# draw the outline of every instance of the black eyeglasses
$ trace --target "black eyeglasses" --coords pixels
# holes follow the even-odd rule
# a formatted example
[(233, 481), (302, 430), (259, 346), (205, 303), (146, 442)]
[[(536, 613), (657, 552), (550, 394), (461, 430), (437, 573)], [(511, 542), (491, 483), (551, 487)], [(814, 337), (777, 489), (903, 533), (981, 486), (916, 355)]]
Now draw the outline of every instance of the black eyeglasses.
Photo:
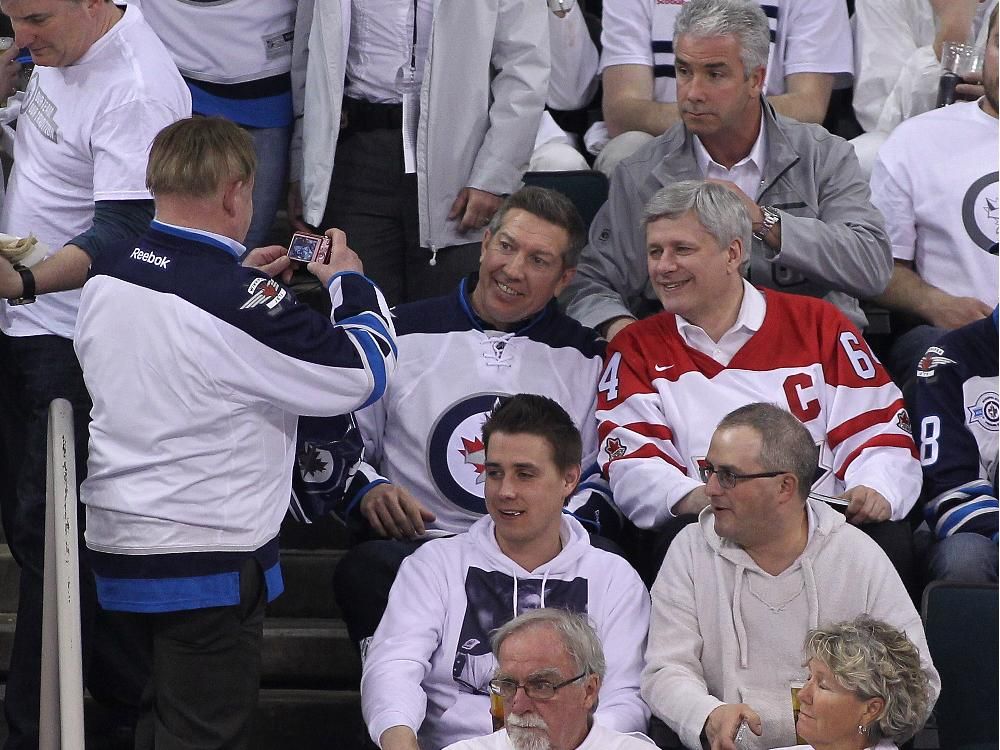
[(575, 677), (556, 684), (544, 679), (530, 679), (525, 683), (520, 683), (514, 680), (505, 678), (490, 680), (489, 685), (491, 692), (499, 695), (506, 700), (510, 700), (514, 698), (518, 688), (523, 688), (527, 697), (534, 700), (546, 701), (552, 699), (558, 690), (587, 676), (589, 672), (585, 671)]
[(763, 478), (772, 478), (791, 472), (785, 471), (779, 471), (745, 474), (739, 474), (727, 469), (721, 468), (717, 468), (710, 463), (705, 462), (699, 469), (700, 477), (706, 484), (712, 475), (716, 475), (720, 485), (725, 489), (734, 489), (738, 482), (752, 479)]

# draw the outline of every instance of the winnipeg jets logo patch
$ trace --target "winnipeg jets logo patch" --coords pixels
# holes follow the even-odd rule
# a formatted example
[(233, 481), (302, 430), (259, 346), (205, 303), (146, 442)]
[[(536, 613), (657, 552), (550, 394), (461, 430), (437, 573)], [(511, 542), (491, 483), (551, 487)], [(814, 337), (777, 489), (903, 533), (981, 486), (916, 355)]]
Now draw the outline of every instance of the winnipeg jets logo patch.
[(258, 278), (253, 280), (248, 287), (247, 293), (249, 298), (239, 309), (249, 309), (262, 304), (269, 309), (274, 309), (287, 295), (287, 291), (277, 282), (271, 279)]
[(1000, 400), (997, 393), (987, 392), (980, 395), (975, 404), (969, 407), (969, 424), (977, 424), (990, 431), (996, 432), (1000, 423)]
[(917, 377), (924, 378), (930, 378), (934, 376), (937, 367), (951, 364), (955, 364), (955, 361), (947, 357), (943, 356), (944, 352), (940, 347), (932, 346), (927, 351), (918, 363), (917, 372)]

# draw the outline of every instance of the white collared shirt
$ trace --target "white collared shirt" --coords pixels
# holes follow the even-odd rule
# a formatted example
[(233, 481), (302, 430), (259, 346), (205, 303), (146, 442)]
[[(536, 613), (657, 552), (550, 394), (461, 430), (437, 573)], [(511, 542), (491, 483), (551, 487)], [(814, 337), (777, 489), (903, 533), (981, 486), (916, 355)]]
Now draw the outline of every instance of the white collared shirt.
[(243, 244), (229, 237), (206, 230), (169, 223), (155, 217), (152, 223), (212, 239), (217, 243), (221, 244), (227, 247), (231, 253), (240, 261), (248, 250)]
[(763, 295), (745, 279), (743, 281), (744, 295), (736, 321), (716, 342), (700, 327), (689, 322), (675, 314), (677, 330), (688, 346), (710, 357), (725, 367), (736, 354), (760, 328), (765, 317), (766, 303)]
[(761, 112), (761, 120), (758, 136), (749, 153), (729, 170), (712, 159), (697, 135), (693, 137), (696, 162), (705, 179), (718, 179), (734, 182), (748, 196), (756, 201), (762, 189), (762, 179), (767, 157), (766, 133), (763, 120), (763, 112)]
[[(378, 103), (400, 103), (407, 91), (418, 90), (422, 81), (429, 42), (434, 7), (432, 0), (352, 0), (350, 41), (347, 56), (346, 70), (348, 79), (345, 92), (348, 96)], [(416, 45), (414, 50), (414, 23), (416, 23)]]

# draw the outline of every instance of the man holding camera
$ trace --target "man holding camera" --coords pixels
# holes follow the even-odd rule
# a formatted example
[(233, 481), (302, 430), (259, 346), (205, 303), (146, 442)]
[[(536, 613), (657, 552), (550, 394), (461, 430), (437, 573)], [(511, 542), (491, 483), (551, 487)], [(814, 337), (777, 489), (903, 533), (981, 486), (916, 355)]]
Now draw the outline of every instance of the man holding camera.
[[(88, 519), (86, 536), (102, 607), (129, 615), (148, 641), (154, 671), (143, 696), (136, 747), (245, 747), (257, 693), (264, 606), (284, 589), (278, 559), (278, 530), (288, 505), (298, 415), (327, 416), (355, 410), (380, 398), (395, 367), (395, 335), (383, 295), (360, 272), (362, 266), (339, 230), (328, 231), (332, 247), (328, 264), (310, 262), (307, 269), (329, 288), (334, 323), (297, 301), (291, 292), (269, 276), (239, 263), (251, 217), (255, 162), (251, 137), (222, 118), (189, 118), (170, 125), (156, 136), (150, 154), (147, 183), (156, 203), (156, 218), (140, 240), (110, 248), (96, 258), (82, 293), (75, 345), (94, 404), (88, 477), (80, 488)], [(244, 265), (258, 265), (274, 275), (290, 267), (281, 247), (252, 251)]]

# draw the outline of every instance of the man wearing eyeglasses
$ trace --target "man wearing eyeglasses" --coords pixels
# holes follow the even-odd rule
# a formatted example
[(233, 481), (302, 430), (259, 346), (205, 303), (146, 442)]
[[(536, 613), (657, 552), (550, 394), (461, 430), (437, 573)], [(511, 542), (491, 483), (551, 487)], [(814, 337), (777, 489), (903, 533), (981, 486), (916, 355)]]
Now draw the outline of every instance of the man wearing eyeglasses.
[[(494, 409), (482, 429), (485, 448), (485, 493), (488, 515), (475, 522), (465, 534), (428, 541), (404, 560), (391, 590), (385, 613), (364, 655), (361, 687), (362, 709), (370, 737), (384, 750), (415, 750), (419, 747), (438, 748), (492, 731), (490, 686), (496, 667), (489, 634), (527, 610), (558, 608), (587, 615), (608, 649), (607, 670), (600, 680), (598, 718), (609, 730), (645, 731), (649, 713), (638, 692), (649, 613), (649, 597), (639, 577), (623, 558), (592, 546), (589, 535), (575, 518), (561, 511), (580, 478), (581, 437), (568, 414), (555, 401), (540, 395), (518, 394)], [(552, 683), (556, 684), (579, 674), (580, 669)]]
[[(679, 515), (698, 513), (709, 504), (705, 482), (699, 477), (712, 429), (728, 411), (753, 401), (777, 402), (806, 425), (811, 443), (820, 447), (819, 467), (811, 485), (816, 492), (843, 501), (849, 523), (867, 525), (904, 518), (918, 497), (922, 476), (901, 395), (858, 331), (838, 309), (823, 300), (756, 288), (743, 279), (750, 247), (751, 221), (742, 199), (722, 184), (690, 179), (661, 189), (646, 206), (644, 220), (649, 278), (664, 312), (631, 325), (609, 344), (604, 372), (599, 382), (597, 414), (603, 465), (619, 508), (640, 528), (657, 530)], [(912, 564), (909, 528), (892, 525), (869, 529), (907, 572)]]
[(685, 747), (730, 750), (741, 723), (746, 721), (748, 748), (773, 748), (796, 744), (789, 683), (803, 678), (801, 647), (809, 627), (867, 613), (904, 631), (917, 648), (932, 691), (929, 712), (941, 685), (930, 658), (920, 619), (900, 579), (876, 544), (826, 503), (808, 497), (818, 452), (806, 427), (783, 407), (753, 402), (725, 415), (713, 435), (704, 461), (705, 491), (710, 504), (695, 523), (682, 530), (671, 545), (652, 589), (653, 608), (641, 690), (652, 711), (676, 731)]
[(605, 660), (600, 638), (584, 616), (556, 608), (535, 609), (517, 617), (495, 631), (491, 637), (492, 651), (498, 663), (495, 677), (489, 683), (491, 692), (502, 701), (505, 727), (490, 735), (455, 743), (445, 750), (531, 750), (542, 747), (554, 750), (649, 750), (652, 740), (639, 733), (622, 733), (607, 728), (594, 720), (600, 686), (605, 676)]

